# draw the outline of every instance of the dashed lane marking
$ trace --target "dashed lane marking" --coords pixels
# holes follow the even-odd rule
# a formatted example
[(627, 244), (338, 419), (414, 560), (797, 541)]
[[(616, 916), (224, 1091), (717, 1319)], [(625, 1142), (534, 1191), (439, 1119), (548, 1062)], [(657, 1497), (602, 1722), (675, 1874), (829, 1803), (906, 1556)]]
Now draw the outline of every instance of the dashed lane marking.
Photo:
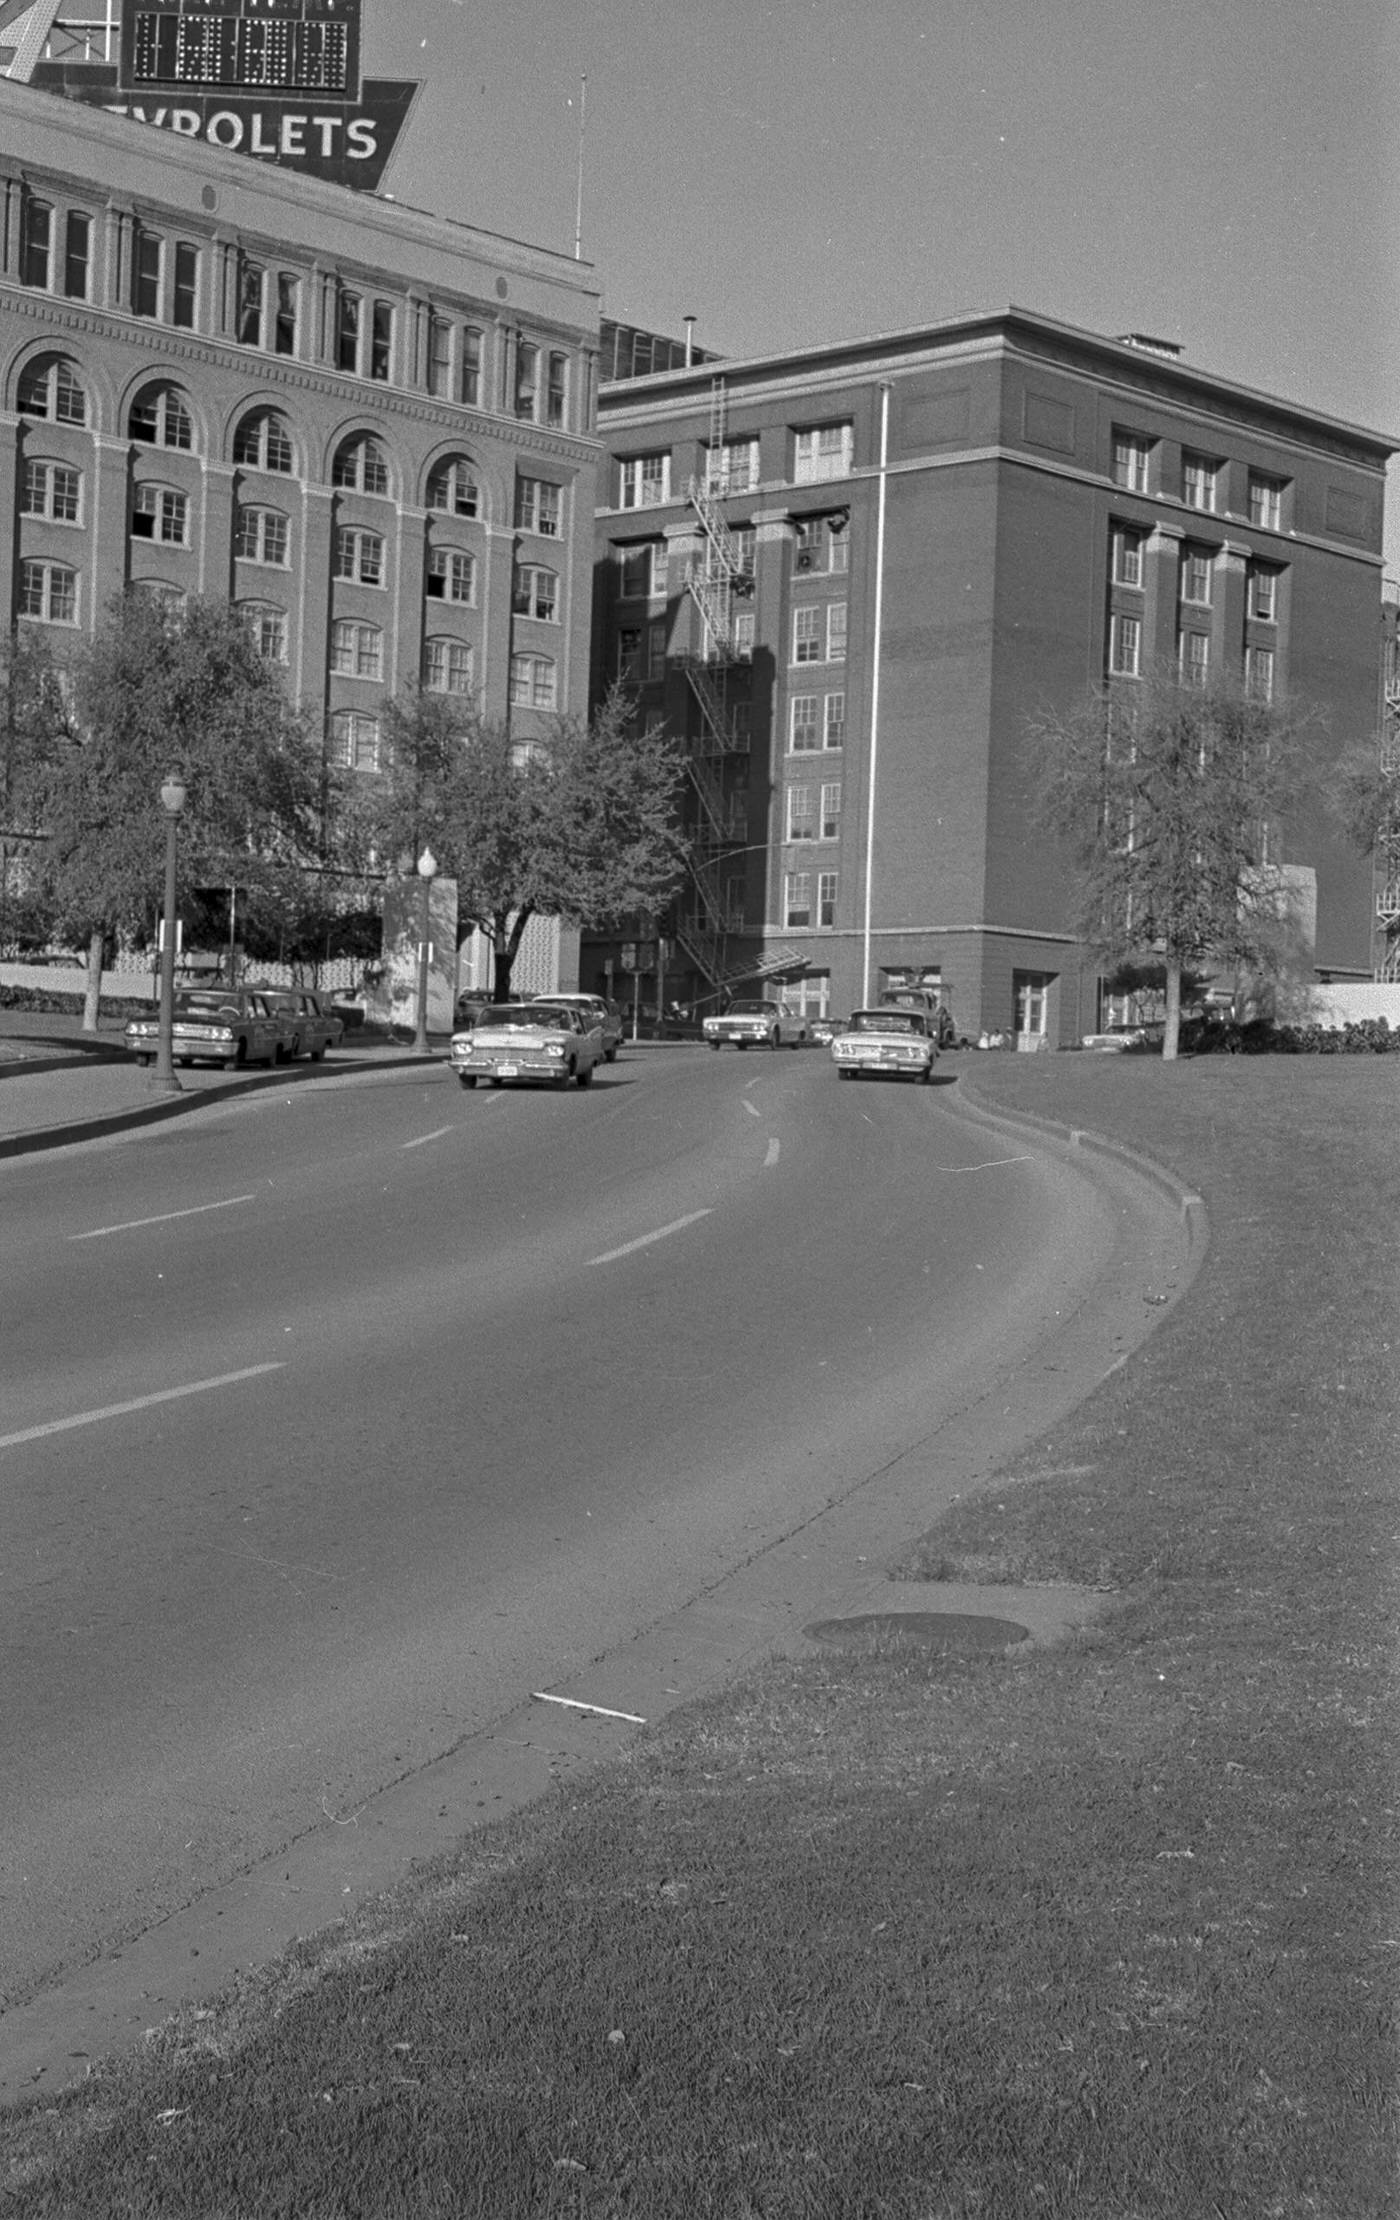
[(449, 1125), (435, 1130), (429, 1133), (408, 1141), (401, 1145), (404, 1150), (413, 1149), (450, 1134), (455, 1129)]
[(742, 1107), (751, 1115), (757, 1118), (761, 1115), (759, 1108), (754, 1104), (747, 1100), (743, 1100)]
[(238, 1383), (285, 1368), (281, 1361), (265, 1363), (48, 1422), (0, 1437), (0, 1449), (129, 1414), (150, 1407)]
[(711, 1213), (709, 1207), (691, 1213), (615, 1249), (588, 1260), (589, 1267), (605, 1264), (616, 1260), (668, 1237), (693, 1224)]
[(778, 1163), (780, 1151), (780, 1143), (778, 1137), (770, 1137), (768, 1144), (764, 1168), (772, 1168)]
[(132, 1221), (128, 1221), (68, 1236), (68, 1240), (74, 1242), (95, 1239), (130, 1230), (138, 1230), (146, 1227), (232, 1207), (255, 1200), (255, 1194), (245, 1194), (202, 1205), (165, 1213)]

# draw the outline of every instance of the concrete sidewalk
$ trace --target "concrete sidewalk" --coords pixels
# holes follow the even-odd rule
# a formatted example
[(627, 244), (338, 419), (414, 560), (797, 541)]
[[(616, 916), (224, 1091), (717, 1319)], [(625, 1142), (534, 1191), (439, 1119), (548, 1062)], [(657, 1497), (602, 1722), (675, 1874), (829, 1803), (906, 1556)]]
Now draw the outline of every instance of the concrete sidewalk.
[[(210, 1066), (180, 1070), (178, 1093), (155, 1087), (150, 1074), (124, 1050), (120, 1027), (104, 1025), (96, 1036), (82, 1032), (78, 1018), (25, 1012), (0, 1012), (0, 1159), (74, 1144), (191, 1113), (220, 1099), (258, 1088), (422, 1063), (405, 1045), (378, 1037), (351, 1039), (316, 1065), (307, 1061), (232, 1074)], [(445, 1051), (445, 1041), (434, 1045), (436, 1058)]]

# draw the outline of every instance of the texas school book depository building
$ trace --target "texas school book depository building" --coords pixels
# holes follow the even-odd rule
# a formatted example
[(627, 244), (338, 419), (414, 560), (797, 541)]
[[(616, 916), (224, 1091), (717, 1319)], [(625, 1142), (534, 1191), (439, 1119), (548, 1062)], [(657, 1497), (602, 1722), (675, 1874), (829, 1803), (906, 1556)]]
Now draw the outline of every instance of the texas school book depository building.
[[(218, 9), (154, 0), (122, 26), (132, 51), (102, 68), (30, 58), (30, 80), (0, 78), (0, 599), (10, 621), (72, 635), (92, 630), (114, 591), (135, 582), (169, 595), (223, 594), (247, 611), (264, 653), (285, 666), (292, 695), (322, 710), (331, 754), (369, 773), (379, 763), (385, 702), (406, 680), (479, 701), (527, 739), (551, 711), (586, 708), (597, 447), (594, 432), (599, 297), (587, 264), (410, 209), (359, 186), (373, 184), (411, 88), (361, 84), (357, 72), (358, 0), (236, 0)], [(239, 26), (285, 32), (276, 50), (209, 46), (211, 24), (228, 43)], [(317, 21), (348, 33), (331, 53), (286, 41)], [(216, 66), (264, 87), (191, 88), (190, 72)], [(278, 57), (285, 74), (320, 77), (322, 88), (265, 92)], [(454, 944), (444, 915), (434, 929), (445, 955)]]

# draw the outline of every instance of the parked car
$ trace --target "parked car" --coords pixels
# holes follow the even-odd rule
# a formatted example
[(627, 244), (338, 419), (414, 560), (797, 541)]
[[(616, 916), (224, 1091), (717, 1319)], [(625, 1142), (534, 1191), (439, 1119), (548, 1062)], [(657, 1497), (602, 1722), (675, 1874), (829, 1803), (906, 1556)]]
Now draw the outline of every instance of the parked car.
[(879, 1006), (912, 1008), (923, 1012), (928, 1019), (940, 1049), (956, 1045), (958, 1034), (951, 1007), (942, 989), (921, 986), (888, 988), (880, 994)]
[(785, 1043), (794, 1047), (803, 1046), (808, 1036), (806, 1020), (785, 1011), (777, 1002), (764, 999), (736, 1000), (725, 1013), (708, 1017), (703, 1021), (702, 1032), (707, 1045), (718, 1051), (727, 1041), (742, 1051), (752, 1044), (776, 1049)]
[(604, 996), (583, 992), (538, 995), (532, 998), (535, 1003), (576, 1008), (587, 1017), (596, 1017), (601, 1026), (606, 1060), (615, 1063), (623, 1036), (623, 1020), (618, 1004)]
[(304, 1053), (313, 1060), (323, 1060), (328, 1048), (339, 1046), (344, 1034), (344, 1020), (318, 992), (306, 989), (258, 988), (268, 1002), (289, 1021), (289, 1038), (283, 1053), (288, 1061)]
[(831, 1042), (831, 1054), (842, 1080), (866, 1073), (910, 1077), (927, 1084), (931, 1080), (938, 1053), (936, 1012), (889, 1005), (854, 1012), (843, 1032)]
[(525, 1003), (496, 1006), (472, 1028), (454, 1033), (450, 1050), (450, 1065), (464, 1088), (474, 1088), (479, 1079), (487, 1079), (495, 1086), (518, 1081), (544, 1082), (563, 1088), (572, 1080), (581, 1088), (588, 1087), (604, 1054), (602, 1028), (571, 1007), (554, 1004)]
[[(172, 1057), (184, 1067), (197, 1062), (219, 1063), (228, 1068), (259, 1062), (274, 1064), (289, 1052), (293, 1031), (288, 1014), (274, 1007), (271, 995), (255, 989), (215, 989), (183, 991), (175, 997), (172, 1033)], [(159, 1015), (129, 1021), (125, 1029), (125, 1045), (143, 1065), (153, 1062), (159, 1042)]]
[(454, 1024), (457, 1029), (468, 1029), (476, 1023), (483, 1012), (496, 1006), (490, 989), (467, 989), (458, 995), (454, 1011)]

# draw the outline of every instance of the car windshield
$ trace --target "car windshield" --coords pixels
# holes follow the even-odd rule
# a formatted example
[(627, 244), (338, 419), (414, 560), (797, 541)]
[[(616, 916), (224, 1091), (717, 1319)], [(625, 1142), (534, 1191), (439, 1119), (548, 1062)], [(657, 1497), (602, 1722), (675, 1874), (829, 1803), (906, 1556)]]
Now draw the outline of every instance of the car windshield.
[(535, 1005), (531, 1006), (502, 1006), (483, 1013), (482, 1024), (494, 1029), (568, 1029), (568, 1013), (562, 1008)]
[(569, 1001), (562, 998), (548, 1001), (542, 999), (532, 1006), (540, 1015), (576, 1014), (586, 1021), (598, 1022), (598, 1013), (588, 1005)]
[(238, 1005), (230, 1001), (227, 996), (210, 993), (192, 993), (177, 997), (174, 1013), (178, 1016), (206, 1017), (239, 1014)]
[(850, 1021), (850, 1030), (860, 1032), (922, 1034), (925, 1030), (922, 1017), (909, 1009), (887, 1008), (876, 1011), (863, 1011), (855, 1013)]
[(773, 1017), (778, 1014), (776, 1005), (760, 1000), (741, 1000), (733, 1003), (727, 1014), (732, 1017), (739, 1016)]

